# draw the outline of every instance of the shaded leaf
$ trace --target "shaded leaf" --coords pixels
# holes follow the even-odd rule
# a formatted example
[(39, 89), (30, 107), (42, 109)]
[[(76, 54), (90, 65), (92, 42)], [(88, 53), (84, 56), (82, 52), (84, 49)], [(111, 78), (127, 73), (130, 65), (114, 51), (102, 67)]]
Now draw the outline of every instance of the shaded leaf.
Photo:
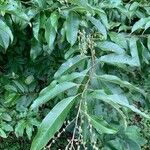
[(71, 45), (72, 47), (74, 45), (77, 39), (78, 29), (80, 21), (79, 22), (79, 17), (74, 12), (70, 12), (68, 18), (67, 16), (66, 25), (66, 36), (67, 40)]
[(100, 118), (96, 116), (89, 116), (88, 114), (88, 117), (90, 121), (90, 122), (95, 129), (96, 129), (98, 133), (102, 134), (103, 133), (109, 134), (113, 134), (117, 133), (117, 130), (112, 128), (106, 121), (101, 118)]
[(87, 56), (83, 55), (78, 55), (74, 57), (69, 59), (64, 63), (63, 63), (57, 71), (54, 76), (54, 78), (57, 78), (66, 73), (68, 73), (68, 72), (76, 67), (78, 67), (79, 64), (88, 58)]
[(5, 138), (7, 138), (7, 136), (5, 132), (0, 128), (0, 137)]
[(113, 75), (103, 74), (105, 75), (96, 76), (97, 78), (103, 81), (105, 81), (117, 84), (122, 87), (125, 87), (129, 89), (134, 90), (143, 94), (144, 96), (145, 94), (145, 92), (141, 89), (137, 87), (126, 81), (121, 80), (119, 77)]
[(101, 91), (99, 90), (95, 90), (91, 95), (91, 97), (89, 94), (89, 97), (96, 98), (94, 99), (99, 99), (105, 102), (110, 104), (111, 106), (111, 103), (116, 103), (124, 107), (126, 107), (133, 111), (134, 112), (135, 112), (145, 117), (146, 118), (150, 119), (150, 116), (142, 112), (138, 109), (132, 105), (131, 106), (124, 95), (112, 94), (114, 95), (107, 95)]
[(140, 65), (135, 61), (137, 60), (133, 59), (131, 59), (133, 58), (129, 56), (124, 54), (125, 55), (120, 54), (122, 55), (117, 54), (119, 55), (115, 54), (110, 54), (102, 56), (98, 59), (98, 61), (114, 65), (126, 64), (127, 65), (135, 67)]
[(125, 53), (125, 50), (118, 45), (112, 42), (108, 41), (103, 41), (105, 42), (97, 42), (96, 45), (97, 43), (96, 47), (100, 48), (101, 50), (106, 51), (114, 52), (118, 54), (122, 54)]
[(136, 30), (144, 28), (144, 26), (146, 23), (146, 19), (144, 18), (142, 18), (134, 24), (132, 28), (132, 32), (135, 32)]
[(24, 132), (24, 130), (26, 126), (26, 121), (24, 120), (20, 120), (17, 124), (15, 128), (15, 133), (17, 137), (21, 137), (20, 136), (22, 137)]
[(56, 32), (54, 27), (52, 26), (51, 21), (51, 17), (49, 18), (48, 19), (46, 23), (45, 30), (45, 36), (46, 42), (47, 42), (50, 49), (53, 50), (54, 48), (54, 44), (53, 46), (54, 42), (54, 41), (56, 37)]
[(91, 22), (97, 29), (104, 37), (106, 40), (107, 38), (107, 32), (105, 27), (101, 22), (100, 20), (96, 19), (93, 17), (88, 17), (88, 18)]
[(8, 48), (9, 44), (13, 42), (13, 36), (12, 32), (5, 22), (3, 22), (0, 18), (0, 45), (6, 50)]
[(48, 91), (43, 93), (44, 94), (40, 94), (38, 98), (34, 100), (33, 104), (31, 105), (31, 109), (34, 109), (40, 106), (45, 103), (49, 100), (55, 97), (61, 93), (73, 87), (77, 86), (78, 85), (72, 82), (64, 82), (62, 83), (61, 83), (55, 86), (55, 87)]

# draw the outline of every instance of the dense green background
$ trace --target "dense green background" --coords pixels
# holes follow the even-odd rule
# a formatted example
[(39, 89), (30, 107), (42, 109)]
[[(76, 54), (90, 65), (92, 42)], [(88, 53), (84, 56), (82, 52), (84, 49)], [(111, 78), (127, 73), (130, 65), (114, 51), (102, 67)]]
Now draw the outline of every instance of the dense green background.
[(75, 149), (102, 150), (150, 150), (150, 117), (149, 113), (150, 105), (150, 7), (149, 0), (30, 0), (1, 0), (0, 3), (0, 150), (35, 150), (39, 150), (43, 148), (55, 150), (68, 148)]

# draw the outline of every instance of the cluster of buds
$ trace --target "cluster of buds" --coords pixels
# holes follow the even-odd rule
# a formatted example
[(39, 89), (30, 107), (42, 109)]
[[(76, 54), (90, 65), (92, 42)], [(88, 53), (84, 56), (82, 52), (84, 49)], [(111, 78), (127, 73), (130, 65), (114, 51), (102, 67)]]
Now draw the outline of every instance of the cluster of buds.
[(85, 30), (80, 31), (77, 33), (79, 33), (78, 36), (79, 43), (79, 47), (81, 54), (87, 54), (89, 48), (91, 50), (93, 57), (95, 55), (95, 51), (94, 46), (95, 48), (96, 44), (94, 40), (94, 35), (90, 34), (86, 34)]

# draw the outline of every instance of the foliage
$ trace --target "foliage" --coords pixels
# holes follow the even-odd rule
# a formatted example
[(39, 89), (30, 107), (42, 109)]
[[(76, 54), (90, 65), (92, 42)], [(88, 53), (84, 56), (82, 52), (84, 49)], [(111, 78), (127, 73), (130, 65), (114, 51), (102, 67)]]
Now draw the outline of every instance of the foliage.
[[(149, 134), (150, 120), (149, 110), (150, 108), (150, 7), (147, 0), (64, 0), (1, 0), (0, 3), (0, 138), (1, 144), (0, 149), (25, 149), (19, 143), (27, 145), (26, 149), (37, 150), (44, 149), (60, 149), (71, 150), (75, 149), (112, 150), (124, 150), (128, 149), (132, 150), (149, 149), (150, 133)], [(17, 144), (12, 148), (8, 146), (13, 141)], [(55, 144), (56, 140), (59, 144)]]

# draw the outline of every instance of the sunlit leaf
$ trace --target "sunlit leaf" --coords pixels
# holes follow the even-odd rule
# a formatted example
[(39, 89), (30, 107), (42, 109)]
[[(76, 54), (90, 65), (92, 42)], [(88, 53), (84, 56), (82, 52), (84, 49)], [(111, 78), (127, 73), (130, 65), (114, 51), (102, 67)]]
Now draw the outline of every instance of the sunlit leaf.
[(31, 147), (31, 150), (39, 150), (43, 148), (54, 135), (60, 128), (62, 125), (72, 105), (76, 97), (71, 97), (64, 99), (57, 104), (47, 115), (43, 120), (40, 126), (39, 127), (38, 132), (33, 140)]

